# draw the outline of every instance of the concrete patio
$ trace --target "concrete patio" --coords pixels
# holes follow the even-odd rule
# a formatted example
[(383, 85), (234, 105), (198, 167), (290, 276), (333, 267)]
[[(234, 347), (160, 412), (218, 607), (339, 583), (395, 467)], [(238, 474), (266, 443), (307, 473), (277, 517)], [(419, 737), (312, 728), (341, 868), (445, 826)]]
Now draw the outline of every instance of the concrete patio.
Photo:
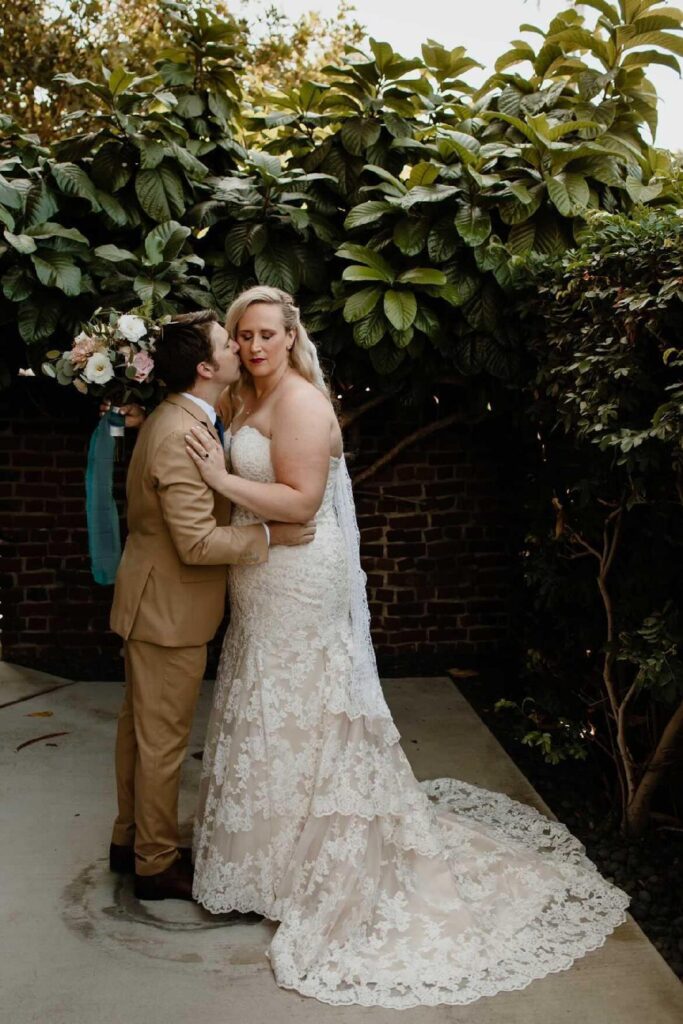
[[(678, 1024), (683, 1018), (683, 987), (631, 919), (609, 938), (605, 946), (582, 959), (570, 970), (536, 982), (523, 991), (481, 1000), (469, 1006), (400, 1011), (331, 1007), (277, 988), (264, 955), (274, 924), (213, 917), (193, 905), (173, 901), (142, 904), (133, 899), (130, 879), (122, 881), (109, 873), (106, 855), (114, 809), (112, 762), (115, 722), (122, 691), (121, 683), (77, 683), (0, 663), (0, 708), (2, 791), (2, 1019), (15, 1024), (194, 1024), (338, 1022), (457, 1024)], [(453, 776), (503, 792), (550, 812), (449, 679), (387, 679), (384, 688), (415, 771), (419, 778)], [(188, 752), (181, 802), (181, 819), (189, 825), (200, 764), (192, 755), (200, 752), (211, 687), (206, 683)]]

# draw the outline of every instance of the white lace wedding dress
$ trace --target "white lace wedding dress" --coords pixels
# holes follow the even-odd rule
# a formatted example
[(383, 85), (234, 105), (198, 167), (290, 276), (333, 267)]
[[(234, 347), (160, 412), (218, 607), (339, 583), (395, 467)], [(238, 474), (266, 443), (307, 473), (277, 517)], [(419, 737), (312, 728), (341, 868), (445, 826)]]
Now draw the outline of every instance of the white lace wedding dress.
[[(345, 549), (332, 502), (339, 460), (331, 459), (329, 480), (318, 517), (316, 541), (305, 547), (272, 549), (267, 564), (230, 569), (231, 620), (222, 651), (204, 758), (194, 838), (196, 899), (211, 912), (254, 911), (280, 923), (267, 953), (278, 984), (331, 1004), (357, 1004), (402, 1008), (423, 1004), (465, 1004), (484, 996), (527, 986), (532, 980), (570, 967), (573, 961), (596, 947), (624, 920), (629, 897), (602, 878), (567, 828), (504, 796), (448, 778), (418, 784), (403, 752), (391, 717), (356, 715), (352, 694), (348, 580)], [(231, 441), (232, 471), (253, 480), (274, 481), (267, 437), (244, 425)], [(255, 521), (246, 510), (235, 508), (233, 524)]]

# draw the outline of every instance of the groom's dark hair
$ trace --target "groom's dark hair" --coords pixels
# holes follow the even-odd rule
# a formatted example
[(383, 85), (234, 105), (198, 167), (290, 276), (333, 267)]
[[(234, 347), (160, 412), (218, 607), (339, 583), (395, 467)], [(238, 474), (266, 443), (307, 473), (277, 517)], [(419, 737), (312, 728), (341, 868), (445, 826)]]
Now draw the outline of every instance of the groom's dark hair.
[(175, 315), (171, 321), (163, 325), (154, 353), (156, 377), (165, 383), (169, 391), (176, 392), (187, 391), (193, 387), (197, 376), (197, 365), (203, 361), (214, 365), (213, 356), (213, 342), (211, 338), (211, 325), (221, 322), (216, 312), (210, 308), (187, 313)]

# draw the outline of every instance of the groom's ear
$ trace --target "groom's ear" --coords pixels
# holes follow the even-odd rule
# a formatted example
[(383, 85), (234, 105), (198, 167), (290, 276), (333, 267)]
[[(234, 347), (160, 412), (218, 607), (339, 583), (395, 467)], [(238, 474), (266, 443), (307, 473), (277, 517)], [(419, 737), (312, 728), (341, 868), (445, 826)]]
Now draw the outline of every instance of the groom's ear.
[(204, 360), (196, 365), (195, 369), (196, 377), (200, 377), (203, 379), (210, 379), (214, 376), (215, 369), (212, 365)]

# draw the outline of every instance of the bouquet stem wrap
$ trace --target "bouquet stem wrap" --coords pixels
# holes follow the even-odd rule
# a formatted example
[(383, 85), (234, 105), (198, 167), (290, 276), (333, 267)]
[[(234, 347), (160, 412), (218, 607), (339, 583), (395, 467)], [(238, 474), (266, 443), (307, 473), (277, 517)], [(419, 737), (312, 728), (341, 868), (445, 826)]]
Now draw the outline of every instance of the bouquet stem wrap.
[(91, 571), (96, 583), (103, 585), (113, 584), (121, 555), (121, 545), (118, 513), (113, 496), (113, 469), (117, 439), (124, 423), (121, 413), (110, 411), (102, 417), (90, 440), (86, 476), (86, 510)]

